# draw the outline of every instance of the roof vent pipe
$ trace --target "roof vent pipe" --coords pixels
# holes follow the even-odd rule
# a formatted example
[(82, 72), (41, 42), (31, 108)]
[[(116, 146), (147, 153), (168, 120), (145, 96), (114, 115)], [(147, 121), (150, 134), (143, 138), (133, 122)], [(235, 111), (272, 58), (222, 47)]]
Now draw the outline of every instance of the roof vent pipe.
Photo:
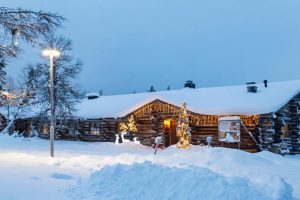
[(255, 82), (248, 82), (247, 84), (246, 82), (247, 88), (247, 92), (253, 93), (257, 93), (257, 87)]
[(263, 81), (264, 83), (265, 88), (269, 87), (268, 86), (268, 81), (266, 80)]

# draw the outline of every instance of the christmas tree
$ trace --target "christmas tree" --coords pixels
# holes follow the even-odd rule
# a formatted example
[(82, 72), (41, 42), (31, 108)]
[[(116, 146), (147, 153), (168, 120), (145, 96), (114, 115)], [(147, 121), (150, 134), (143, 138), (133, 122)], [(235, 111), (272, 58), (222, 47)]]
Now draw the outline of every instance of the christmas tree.
[(176, 147), (181, 148), (189, 148), (190, 145), (191, 133), (190, 134), (191, 129), (189, 126), (189, 120), (186, 108), (186, 103), (184, 102), (180, 112), (180, 115), (177, 124), (176, 132), (177, 136), (179, 139), (178, 144), (177, 142)]

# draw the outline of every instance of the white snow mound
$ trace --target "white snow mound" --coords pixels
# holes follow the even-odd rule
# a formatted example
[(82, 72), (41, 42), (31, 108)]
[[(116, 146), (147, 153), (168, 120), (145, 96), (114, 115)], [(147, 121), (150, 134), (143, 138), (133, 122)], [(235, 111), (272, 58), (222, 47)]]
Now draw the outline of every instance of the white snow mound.
[(67, 191), (72, 199), (79, 199), (94, 200), (98, 199), (123, 200), (141, 199), (145, 200), (160, 199), (174, 199), (183, 200), (187, 199), (226, 200), (235, 200), (246, 199), (251, 200), (286, 199), (284, 200), (292, 199), (292, 187), (282, 179), (276, 179), (280, 182), (276, 197), (260, 187), (253, 184), (245, 178), (233, 177), (226, 177), (222, 175), (205, 168), (191, 167), (187, 167), (181, 168), (158, 165), (147, 161), (139, 164), (125, 165), (119, 164), (105, 167), (100, 170), (93, 173), (88, 181), (84, 183), (79, 183), (79, 185)]

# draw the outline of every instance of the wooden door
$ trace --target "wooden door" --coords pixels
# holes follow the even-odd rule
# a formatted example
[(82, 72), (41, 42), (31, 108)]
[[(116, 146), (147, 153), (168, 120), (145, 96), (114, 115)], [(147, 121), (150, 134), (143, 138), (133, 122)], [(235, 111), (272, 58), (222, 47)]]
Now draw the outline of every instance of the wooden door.
[(177, 127), (176, 122), (176, 120), (172, 120), (170, 124), (171, 124), (170, 129), (170, 135), (171, 137), (170, 142), (171, 140), (171, 145), (173, 145), (177, 143), (178, 141), (178, 139), (176, 135), (176, 125)]
[(163, 142), (165, 147), (176, 144), (178, 141), (176, 134), (176, 120), (172, 120), (169, 119), (165, 120), (164, 120), (163, 138)]

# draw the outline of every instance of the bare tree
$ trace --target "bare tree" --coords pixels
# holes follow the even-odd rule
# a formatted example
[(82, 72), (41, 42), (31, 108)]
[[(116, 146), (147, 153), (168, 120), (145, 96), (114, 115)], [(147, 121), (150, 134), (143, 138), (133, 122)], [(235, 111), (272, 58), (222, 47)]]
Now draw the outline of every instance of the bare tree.
[[(62, 22), (66, 19), (54, 13), (47, 12), (27, 10), (19, 8), (17, 9), (13, 9), (4, 7), (0, 7), (0, 25), (2, 26), (1, 33), (2, 44), (1, 47), (1, 52), (5, 52), (7, 53), (11, 51), (7, 50), (11, 43), (13, 46), (17, 46), (17, 39), (20, 38), (30, 42), (36, 42), (36, 39), (43, 35), (47, 35), (52, 32), (57, 28), (62, 27)], [(8, 40), (11, 40), (11, 42), (7, 43)]]
[(33, 44), (37, 44), (38, 40), (41, 36), (45, 36), (52, 33), (56, 28), (60, 28), (62, 26), (62, 22), (66, 19), (57, 14), (48, 12), (27, 10), (19, 8), (15, 9), (4, 7), (0, 7), (0, 67), (0, 81), (4, 80), (5, 73), (4, 69), (6, 64), (5, 59), (16, 56), (20, 50), (17, 46), (19, 39), (29, 42)]
[(0, 91), (3, 91), (4, 90), (4, 86), (6, 82), (6, 74), (5, 69), (6, 63), (4, 59), (2, 58), (0, 61)]
[[(51, 34), (46, 40), (42, 48), (53, 48), (59, 50), (62, 55), (54, 60), (53, 71), (53, 79), (54, 109), (56, 114), (58, 118), (64, 119), (70, 117), (75, 109), (76, 104), (82, 96), (82, 93), (78, 86), (74, 84), (75, 80), (81, 69), (82, 62), (78, 60), (73, 62), (73, 57), (69, 54), (72, 50), (72, 41), (63, 37), (56, 37)], [(49, 64), (45, 59), (45, 63), (40, 63), (33, 65), (27, 67), (27, 72), (28, 76), (32, 75), (31, 81), (27, 83), (27, 84), (35, 94), (35, 103), (37, 103), (41, 109), (40, 113), (41, 117), (47, 117), (50, 110), (50, 103), (49, 72)]]

